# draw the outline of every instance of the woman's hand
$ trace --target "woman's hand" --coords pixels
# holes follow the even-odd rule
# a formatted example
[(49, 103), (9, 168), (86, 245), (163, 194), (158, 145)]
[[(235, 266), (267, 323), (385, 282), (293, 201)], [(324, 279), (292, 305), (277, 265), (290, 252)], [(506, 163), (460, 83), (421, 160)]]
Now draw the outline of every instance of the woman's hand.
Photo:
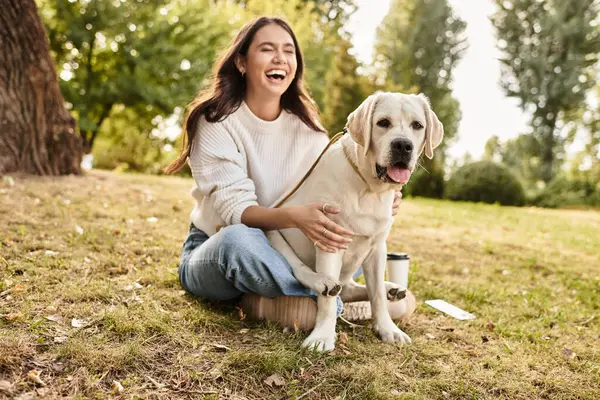
[(399, 207), (400, 204), (402, 200), (402, 195), (401, 191), (395, 191), (393, 204), (392, 205), (392, 216), (394, 216), (397, 214)]
[(327, 217), (327, 214), (338, 214), (340, 210), (328, 204), (322, 204), (314, 203), (302, 206), (295, 206), (287, 208), (291, 220), (294, 226), (301, 230), (314, 245), (322, 250), (333, 253), (337, 252), (338, 249), (347, 249), (347, 244), (353, 241), (349, 238), (355, 233), (337, 224)]

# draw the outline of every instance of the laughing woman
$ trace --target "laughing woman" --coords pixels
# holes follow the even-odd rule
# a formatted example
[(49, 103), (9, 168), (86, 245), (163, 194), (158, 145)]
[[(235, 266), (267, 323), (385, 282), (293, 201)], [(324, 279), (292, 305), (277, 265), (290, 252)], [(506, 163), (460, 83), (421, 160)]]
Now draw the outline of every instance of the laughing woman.
[(322, 250), (334, 252), (345, 247), (353, 233), (335, 223), (327, 215), (339, 212), (335, 207), (315, 204), (277, 209), (268, 207), (298, 182), (328, 143), (328, 138), (319, 120), (315, 104), (303, 87), (303, 58), (296, 37), (288, 24), (279, 18), (261, 17), (243, 27), (215, 67), (215, 75), (212, 86), (191, 104), (185, 125), (186, 144), (181, 155), (166, 171), (175, 172), (189, 162), (196, 186), (191, 192), (197, 202), (191, 214), (191, 225), (183, 247), (179, 271), (180, 282), (187, 292), (211, 300), (233, 300), (247, 293), (245, 303), (256, 316), (276, 320), (285, 324), (296, 321), (303, 327), (311, 328), (317, 311), (313, 293), (298, 282), (285, 258), (270, 246), (263, 230), (298, 228)]

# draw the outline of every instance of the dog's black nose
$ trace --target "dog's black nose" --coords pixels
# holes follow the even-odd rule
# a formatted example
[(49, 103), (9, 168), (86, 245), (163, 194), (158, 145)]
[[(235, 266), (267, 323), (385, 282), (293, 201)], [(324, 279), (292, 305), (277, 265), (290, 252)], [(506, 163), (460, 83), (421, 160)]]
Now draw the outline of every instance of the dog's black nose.
[(410, 154), (413, 150), (413, 145), (411, 141), (407, 139), (402, 138), (400, 139), (394, 139), (391, 143), (392, 148), (394, 152), (400, 155), (405, 155)]

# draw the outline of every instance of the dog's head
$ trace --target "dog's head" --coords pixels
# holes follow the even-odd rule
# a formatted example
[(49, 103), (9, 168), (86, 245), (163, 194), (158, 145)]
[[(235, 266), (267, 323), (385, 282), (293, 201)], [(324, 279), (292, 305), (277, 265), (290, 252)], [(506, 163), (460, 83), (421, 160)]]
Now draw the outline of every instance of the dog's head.
[(423, 95), (378, 92), (368, 97), (354, 112), (349, 115), (346, 127), (352, 137), (363, 149), (362, 155), (367, 162), (373, 163), (373, 171), (377, 178), (384, 182), (389, 183), (405, 184), (416, 167), (418, 159), (423, 151), (428, 158), (432, 159), (434, 150), (441, 143), (443, 135), (443, 127), (436, 115), (431, 109), (428, 99)]

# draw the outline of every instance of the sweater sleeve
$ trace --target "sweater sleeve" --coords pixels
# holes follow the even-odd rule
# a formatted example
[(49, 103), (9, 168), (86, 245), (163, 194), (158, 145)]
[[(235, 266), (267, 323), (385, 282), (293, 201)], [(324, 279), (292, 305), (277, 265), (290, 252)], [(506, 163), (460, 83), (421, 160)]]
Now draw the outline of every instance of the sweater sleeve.
[(203, 118), (199, 123), (199, 128), (191, 149), (189, 160), (191, 171), (198, 188), (202, 194), (211, 198), (214, 203), (215, 210), (228, 225), (239, 224), (244, 210), (249, 206), (258, 205), (254, 182), (249, 178), (243, 157), (230, 134), (220, 122), (210, 123)]

